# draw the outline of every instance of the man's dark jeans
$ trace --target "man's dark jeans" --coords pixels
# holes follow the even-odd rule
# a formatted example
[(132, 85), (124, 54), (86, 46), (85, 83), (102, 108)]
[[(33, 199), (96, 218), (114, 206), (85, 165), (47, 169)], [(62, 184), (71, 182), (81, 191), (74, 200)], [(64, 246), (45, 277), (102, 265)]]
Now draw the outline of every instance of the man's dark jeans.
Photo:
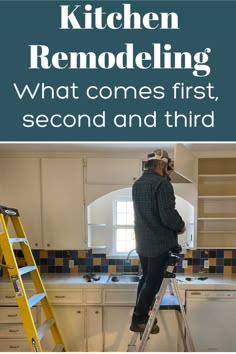
[(155, 300), (155, 296), (159, 290), (163, 279), (169, 253), (168, 252), (156, 257), (144, 257), (139, 255), (140, 262), (142, 267), (143, 275), (139, 283), (137, 293), (137, 298), (132, 319), (133, 322), (137, 323), (143, 323), (147, 322), (148, 318), (148, 314)]

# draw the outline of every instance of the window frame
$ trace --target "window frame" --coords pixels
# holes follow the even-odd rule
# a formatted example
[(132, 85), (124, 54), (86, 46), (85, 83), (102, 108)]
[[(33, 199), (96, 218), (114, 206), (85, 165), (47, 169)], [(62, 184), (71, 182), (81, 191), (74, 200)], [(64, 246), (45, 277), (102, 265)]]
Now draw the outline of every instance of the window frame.
[[(121, 201), (129, 202), (133, 202), (132, 200), (132, 196), (116, 196), (118, 197), (114, 197), (112, 203), (112, 212), (113, 216), (112, 225), (113, 232), (112, 245), (112, 255), (115, 256), (127, 256), (127, 255), (130, 250), (129, 251), (119, 252), (117, 250), (117, 244), (116, 233), (117, 229), (121, 228), (124, 229), (132, 229), (134, 233), (134, 224), (122, 225), (117, 225), (117, 202)], [(135, 252), (132, 254), (133, 256), (137, 255)], [(134, 238), (134, 243), (135, 241), (135, 236)], [(132, 247), (135, 248), (135, 247), (136, 246)]]

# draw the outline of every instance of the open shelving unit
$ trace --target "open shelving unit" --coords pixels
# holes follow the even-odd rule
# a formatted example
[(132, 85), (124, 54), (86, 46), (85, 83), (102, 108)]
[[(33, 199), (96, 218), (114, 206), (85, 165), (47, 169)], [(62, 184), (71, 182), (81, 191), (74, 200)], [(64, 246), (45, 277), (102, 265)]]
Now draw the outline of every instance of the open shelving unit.
[(236, 158), (200, 158), (198, 162), (198, 239), (197, 237), (198, 248), (236, 248)]

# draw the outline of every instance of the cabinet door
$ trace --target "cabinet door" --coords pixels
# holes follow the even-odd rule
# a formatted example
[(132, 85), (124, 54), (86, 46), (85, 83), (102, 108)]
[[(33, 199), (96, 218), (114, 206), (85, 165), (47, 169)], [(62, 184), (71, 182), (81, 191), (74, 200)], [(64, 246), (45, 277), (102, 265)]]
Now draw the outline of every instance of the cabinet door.
[[(0, 204), (16, 208), (19, 210), (24, 229), (32, 249), (38, 249), (42, 248), (42, 237), (41, 214), (40, 178), (40, 160), (36, 158), (0, 158)], [(14, 234), (13, 229), (9, 223), (9, 232), (12, 237)]]
[[(133, 309), (133, 307), (120, 307), (106, 307), (104, 310), (104, 315), (105, 351), (122, 352), (127, 351), (128, 345), (131, 339), (133, 332), (129, 331)], [(158, 324), (160, 327), (160, 333), (157, 335), (151, 335), (145, 347), (145, 352), (177, 352), (178, 334), (178, 328), (175, 313), (173, 310), (163, 310), (158, 313)], [(140, 343), (139, 338), (136, 343), (136, 351)]]
[[(178, 352), (178, 345), (179, 337), (178, 339), (179, 334), (177, 321), (176, 317), (175, 310), (162, 310), (158, 312), (158, 324), (160, 328), (160, 332), (156, 335), (150, 335), (150, 339), (147, 342), (145, 348), (145, 352)], [(137, 347), (140, 342), (141, 341), (137, 340)]]
[(53, 306), (53, 311), (61, 334), (67, 351), (72, 352), (86, 351), (85, 327), (85, 311), (83, 307), (73, 306)]
[[(175, 173), (183, 177), (188, 181), (193, 182), (193, 183), (197, 181), (197, 161), (196, 157), (191, 151), (186, 148), (185, 148), (183, 144), (176, 144), (175, 149), (174, 157), (175, 169)], [(183, 183), (185, 182), (183, 181), (179, 181)]]
[(136, 179), (140, 176), (141, 172), (141, 168), (140, 160), (136, 159), (132, 159), (114, 158), (87, 158), (87, 179), (86, 183), (88, 184), (107, 185), (105, 184), (118, 185), (132, 185)]
[(42, 202), (43, 224), (45, 249), (85, 249), (84, 224), (84, 208), (83, 185), (83, 168), (82, 159), (72, 158), (50, 158), (46, 159), (42, 159)]
[(103, 342), (102, 315), (102, 308), (100, 307), (87, 307), (86, 325), (87, 333), (87, 343), (88, 349), (87, 347), (88, 352), (102, 352), (103, 350)]
[(114, 307), (105, 307), (104, 310), (104, 351), (109, 352), (126, 352), (128, 344), (132, 336), (132, 332), (129, 329), (130, 324), (133, 310), (133, 307), (121, 307), (118, 306)]

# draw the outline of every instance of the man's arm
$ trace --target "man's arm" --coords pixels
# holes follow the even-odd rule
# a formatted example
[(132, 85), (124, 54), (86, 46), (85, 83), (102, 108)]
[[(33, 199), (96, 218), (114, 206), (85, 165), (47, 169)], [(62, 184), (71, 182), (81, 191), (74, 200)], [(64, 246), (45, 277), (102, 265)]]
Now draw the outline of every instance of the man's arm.
[(184, 232), (185, 230), (185, 224), (182, 218), (179, 214), (177, 210), (175, 208), (175, 197), (174, 193), (173, 188), (170, 182), (167, 179), (162, 182), (160, 187), (158, 191), (157, 192), (157, 197), (160, 216), (162, 223), (167, 227), (175, 231), (179, 234)]

